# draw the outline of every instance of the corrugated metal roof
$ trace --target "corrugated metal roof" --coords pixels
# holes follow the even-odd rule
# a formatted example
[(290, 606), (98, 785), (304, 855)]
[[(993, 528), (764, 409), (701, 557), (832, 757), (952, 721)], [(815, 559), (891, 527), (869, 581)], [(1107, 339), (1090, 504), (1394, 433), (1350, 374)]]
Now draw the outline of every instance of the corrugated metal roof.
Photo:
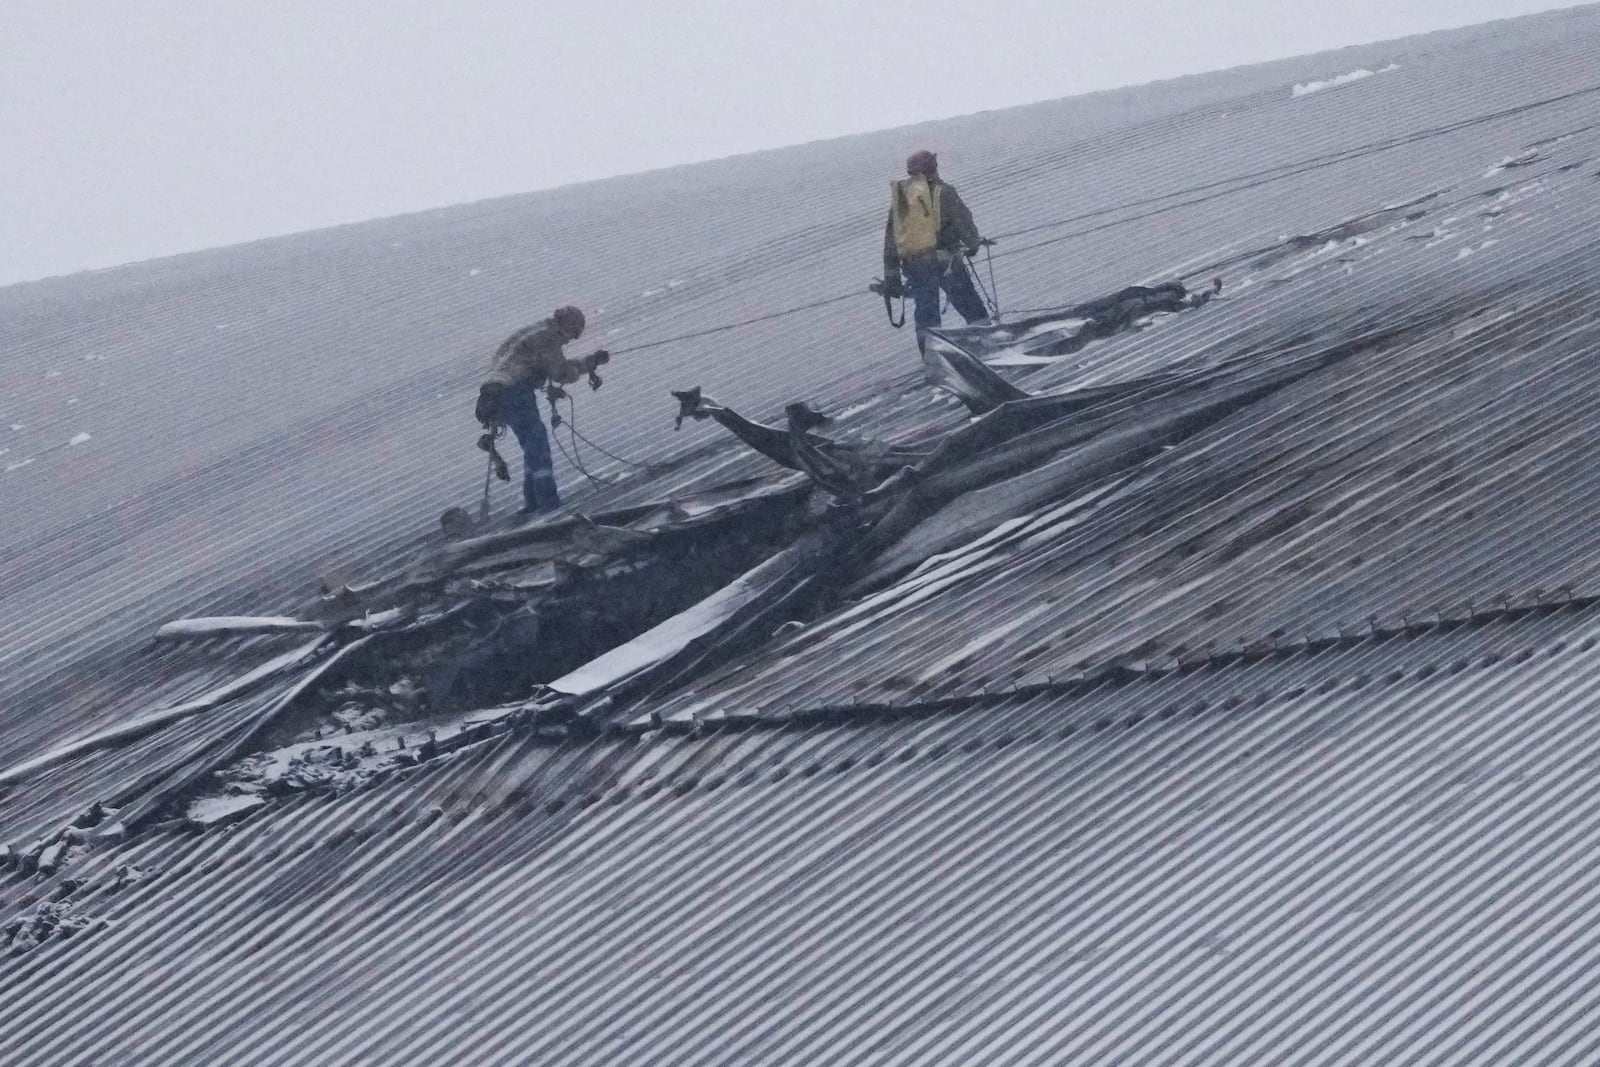
[[(565, 733), (503, 708), (350, 793), (243, 798), (239, 824), (197, 834), (145, 823), (125, 842), (99, 800), (145, 814), (250, 743), (332, 663), (326, 655), (128, 744), (87, 751), (0, 791), (0, 837), (22, 853), (0, 884), (12, 957), (0, 967), (0, 1047), (7, 1062), (795, 1062), (1236, 1062), (1497, 1062), (1512, 1054), (1585, 1062), (1591, 945), (1594, 596), (1588, 534), (1596, 281), (1594, 79), (1600, 11), (1592, 10), (959, 122), (939, 130), (988, 168), (962, 185), (990, 232), (1070, 219), (1001, 245), (1007, 307), (1070, 303), (1133, 281), (1224, 266), (1224, 297), (1045, 363), (1023, 345), (986, 355), (1034, 393), (1134, 383), (1073, 416), (1092, 435), (1028, 475), (1072, 493), (1023, 505), (1011, 482), (967, 493), (857, 574), (861, 585), (732, 663)], [(0, 291), (14, 395), (64, 433), (67, 407), (97, 413), (132, 460), (80, 468), (68, 447), (36, 454), (50, 481), (0, 483), (23, 504), (2, 543), (0, 770), (145, 712), (194, 700), (289, 647), (270, 639), (134, 650), (129, 636), (183, 612), (297, 609), (323, 569), (341, 580), (390, 570), (476, 465), (456, 401), (481, 350), (522, 317), (530, 283), (606, 294), (601, 324), (642, 342), (825, 298), (873, 257), (880, 209), (861, 190), (912, 134), (896, 133)], [(596, 512), (781, 474), (719, 430), (692, 431), (661, 448), (672, 388), (696, 385), (758, 418), (797, 396), (844, 415), (839, 430), (906, 442), (967, 426), (963, 410), (923, 386), (905, 336), (883, 332), (869, 297), (626, 358), (582, 419), (590, 437), (673, 464), (576, 498)], [(1073, 483), (1087, 452), (1154, 412), (1171, 446)], [(120, 394), (70, 406), (52, 391), (78, 354)], [(1399, 68), (1308, 97), (1289, 84), (1392, 58)], [(810, 181), (779, 226), (761, 202), (800, 172)], [(646, 224), (607, 201), (625, 187), (663, 205)]]
[(148, 836), (117, 854), (87, 857), (73, 908), (91, 925), (13, 961), (1, 987), (12, 1007), (0, 1031), (13, 1062), (584, 1062), (627, 1055), (665, 1062), (1062, 1060), (1209, 1062), (1491, 1061), (1513, 1050), (1581, 1063), (1592, 1039), (1579, 1021), (1594, 1005), (1583, 984), (1597, 827), (1587, 770), (1596, 760), (1593, 608), (1569, 610), (1283, 657), (1269, 667), (1227, 665), (914, 717), (567, 745), (509, 738), (338, 801), (297, 801), (228, 833)]

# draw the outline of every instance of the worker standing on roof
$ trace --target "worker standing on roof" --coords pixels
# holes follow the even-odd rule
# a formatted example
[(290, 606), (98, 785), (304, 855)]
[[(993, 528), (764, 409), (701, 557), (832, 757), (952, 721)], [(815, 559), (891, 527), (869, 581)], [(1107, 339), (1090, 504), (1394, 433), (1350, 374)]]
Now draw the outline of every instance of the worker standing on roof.
[(610, 360), (604, 348), (575, 361), (564, 356), (563, 345), (581, 336), (587, 323), (581, 309), (569, 305), (556, 309), (548, 319), (515, 332), (497, 348), (487, 379), (481, 385), (474, 415), (491, 433), (503, 426), (509, 427), (523, 450), (523, 515), (549, 512), (559, 507), (560, 499), (554, 475), (550, 443), (536, 404), (542, 387), (553, 400), (566, 394), (559, 388), (587, 375), (591, 389), (599, 389), (601, 380), (595, 370)]
[(941, 289), (948, 294), (952, 305), (969, 324), (987, 322), (988, 311), (969, 274), (962, 255), (975, 255), (983, 243), (971, 213), (953, 186), (943, 183), (938, 174), (936, 154), (922, 149), (911, 155), (906, 162), (907, 178), (891, 182), (891, 205), (884, 238), (884, 291), (891, 297), (909, 291), (915, 303), (914, 321), (918, 330), (941, 325)]

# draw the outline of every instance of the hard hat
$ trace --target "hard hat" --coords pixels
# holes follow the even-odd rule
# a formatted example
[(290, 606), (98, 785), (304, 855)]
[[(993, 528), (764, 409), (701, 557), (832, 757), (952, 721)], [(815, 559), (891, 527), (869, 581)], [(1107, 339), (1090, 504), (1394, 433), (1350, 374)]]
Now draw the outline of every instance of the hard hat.
[(935, 153), (927, 150), (919, 150), (907, 158), (906, 165), (907, 175), (930, 177), (937, 173), (937, 158)]
[(568, 305), (556, 309), (552, 317), (559, 328), (573, 339), (577, 338), (582, 335), (586, 325), (586, 320), (583, 312), (576, 306)]

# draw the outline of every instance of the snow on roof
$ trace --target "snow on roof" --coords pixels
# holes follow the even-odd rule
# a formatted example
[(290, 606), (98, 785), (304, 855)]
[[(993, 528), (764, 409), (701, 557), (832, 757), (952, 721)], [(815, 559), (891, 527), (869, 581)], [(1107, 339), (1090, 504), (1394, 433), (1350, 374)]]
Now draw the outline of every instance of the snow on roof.
[(1402, 69), (1398, 64), (1390, 64), (1376, 71), (1365, 68), (1361, 68), (1325, 79), (1294, 84), (1291, 94), (1296, 97), (1305, 96), (1346, 85), (1372, 77), (1378, 74), (1390, 73)]

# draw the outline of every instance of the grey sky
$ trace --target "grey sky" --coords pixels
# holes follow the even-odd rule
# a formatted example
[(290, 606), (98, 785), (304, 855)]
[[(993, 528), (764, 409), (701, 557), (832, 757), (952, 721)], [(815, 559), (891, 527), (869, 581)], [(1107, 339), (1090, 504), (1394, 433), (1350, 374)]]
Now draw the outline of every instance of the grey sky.
[(323, 226), (1213, 69), (1579, 4), (1545, 0), (673, 0), (0, 0), (0, 284)]

